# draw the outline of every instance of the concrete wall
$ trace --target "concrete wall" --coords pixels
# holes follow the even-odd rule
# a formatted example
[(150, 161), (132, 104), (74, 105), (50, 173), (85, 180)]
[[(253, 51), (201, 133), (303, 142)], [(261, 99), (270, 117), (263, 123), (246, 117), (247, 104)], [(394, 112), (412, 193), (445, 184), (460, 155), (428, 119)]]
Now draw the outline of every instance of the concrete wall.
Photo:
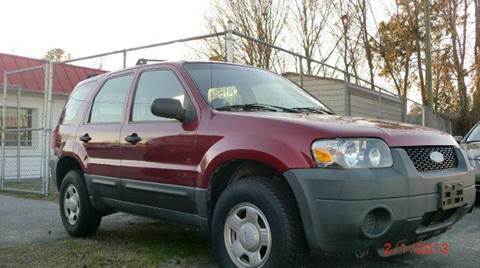
[[(339, 80), (329, 79), (320, 79), (317, 77), (303, 75), (303, 88), (307, 90), (319, 100), (321, 101), (331, 109), (337, 114), (345, 114), (345, 83)], [(300, 85), (300, 79), (298, 74), (289, 73), (284, 76), (292, 81)]]
[(385, 94), (381, 94), (378, 92), (374, 92), (371, 90), (351, 84), (348, 87), (350, 95), (350, 114), (353, 116), (367, 117), (374, 118), (378, 118), (395, 121), (401, 121), (402, 109), (402, 103), (399, 98)]
[[(380, 101), (378, 92), (349, 83), (345, 83), (343, 80), (304, 75), (303, 78), (303, 88), (305, 89), (333, 110), (336, 114), (347, 115), (371, 118), (379, 118), (397, 121), (401, 121), (402, 103), (397, 97), (382, 93)], [(292, 73), (288, 73), (283, 75), (295, 83), (300, 84), (300, 78), (298, 74)]]

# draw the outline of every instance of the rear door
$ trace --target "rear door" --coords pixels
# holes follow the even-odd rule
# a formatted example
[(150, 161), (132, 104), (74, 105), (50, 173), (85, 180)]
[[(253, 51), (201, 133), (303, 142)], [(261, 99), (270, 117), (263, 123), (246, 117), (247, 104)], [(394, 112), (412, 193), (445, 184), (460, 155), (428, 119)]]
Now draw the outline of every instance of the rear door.
[(77, 138), (79, 141), (81, 156), (85, 164), (85, 177), (89, 185), (94, 185), (94, 187), (89, 187), (90, 193), (94, 196), (98, 196), (115, 198), (118, 194), (119, 178), (121, 177), (120, 162), (121, 156), (119, 138), (121, 128), (126, 108), (129, 91), (134, 77), (134, 73), (125, 73), (108, 78), (97, 92), (92, 102), (88, 113), (85, 117), (85, 122), (81, 125), (77, 131)]
[[(166, 67), (144, 70), (138, 75), (135, 88), (132, 93), (128, 121), (124, 126), (121, 132), (120, 138), (122, 161), (122, 176), (126, 178), (122, 195), (124, 201), (185, 212), (194, 212), (194, 200), (193, 186), (197, 173), (196, 168), (198, 164), (195, 160), (196, 146), (196, 132), (197, 120), (195, 114), (195, 110), (182, 82), (173, 69)], [(186, 111), (187, 120), (183, 123), (173, 119), (158, 117), (152, 114), (150, 110), (152, 102), (158, 98), (174, 98), (179, 100)], [(129, 137), (136, 137), (137, 142), (127, 141)]]

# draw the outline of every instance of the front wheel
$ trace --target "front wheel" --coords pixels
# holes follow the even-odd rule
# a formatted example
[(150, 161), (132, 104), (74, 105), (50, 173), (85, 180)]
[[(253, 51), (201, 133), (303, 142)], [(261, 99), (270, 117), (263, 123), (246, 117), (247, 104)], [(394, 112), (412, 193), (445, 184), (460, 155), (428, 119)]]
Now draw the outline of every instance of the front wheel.
[(101, 222), (101, 216), (92, 208), (83, 178), (80, 171), (72, 170), (65, 175), (60, 188), (60, 214), (65, 228), (69, 234), (75, 237), (83, 237), (95, 234)]
[(215, 256), (220, 267), (293, 267), (304, 246), (304, 236), (302, 231), (300, 219), (296, 205), (290, 190), (280, 182), (261, 177), (249, 177), (229, 185), (221, 195), (215, 206), (212, 223), (212, 234)]

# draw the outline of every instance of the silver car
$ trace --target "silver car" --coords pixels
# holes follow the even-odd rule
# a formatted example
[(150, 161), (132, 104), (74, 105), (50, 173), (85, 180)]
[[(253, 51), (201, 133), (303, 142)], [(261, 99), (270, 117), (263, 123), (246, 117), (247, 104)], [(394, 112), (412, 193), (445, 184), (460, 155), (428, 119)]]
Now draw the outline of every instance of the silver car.
[(471, 164), (475, 169), (475, 180), (477, 196), (477, 204), (480, 200), (478, 196), (480, 189), (480, 122), (478, 122), (466, 135), (465, 137), (456, 137), (459, 142), (461, 147), (466, 151)]

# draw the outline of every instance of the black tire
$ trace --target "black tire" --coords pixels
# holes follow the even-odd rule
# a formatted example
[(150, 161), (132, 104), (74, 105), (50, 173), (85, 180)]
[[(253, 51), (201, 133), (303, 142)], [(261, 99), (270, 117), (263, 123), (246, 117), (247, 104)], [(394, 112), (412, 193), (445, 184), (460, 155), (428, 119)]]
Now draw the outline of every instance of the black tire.
[[(60, 213), (64, 227), (71, 236), (76, 237), (87, 237), (95, 234), (98, 229), (101, 222), (101, 216), (93, 209), (91, 205), (82, 173), (77, 170), (72, 170), (65, 175), (60, 188)], [(65, 199), (67, 195), (67, 190), (74, 189), (76, 193), (78, 193), (79, 200), (78, 205), (79, 209), (78, 216), (75, 217), (75, 223), (72, 224), (69, 220), (64, 209), (65, 207)], [(73, 188), (69, 187), (73, 186)]]
[(211, 229), (212, 240), (215, 257), (220, 267), (237, 267), (231, 258), (226, 248), (225, 222), (231, 210), (241, 204), (249, 203), (259, 208), (265, 217), (269, 225), (271, 232), (271, 250), (261, 267), (294, 267), (301, 259), (306, 248), (305, 240), (298, 210), (293, 195), (288, 187), (281, 182), (263, 177), (248, 177), (235, 182), (228, 186), (217, 201), (213, 214)]

